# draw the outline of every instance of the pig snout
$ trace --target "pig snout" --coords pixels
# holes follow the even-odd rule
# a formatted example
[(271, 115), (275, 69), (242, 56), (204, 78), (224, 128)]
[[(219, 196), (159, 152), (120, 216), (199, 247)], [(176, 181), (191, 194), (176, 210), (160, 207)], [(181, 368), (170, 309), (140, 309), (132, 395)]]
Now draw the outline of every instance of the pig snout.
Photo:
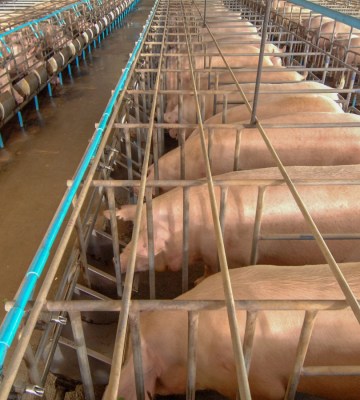
[(169, 111), (171, 112), (166, 112), (164, 115), (164, 121), (167, 123), (177, 123), (178, 121), (178, 114), (177, 110), (173, 109), (175, 110)]

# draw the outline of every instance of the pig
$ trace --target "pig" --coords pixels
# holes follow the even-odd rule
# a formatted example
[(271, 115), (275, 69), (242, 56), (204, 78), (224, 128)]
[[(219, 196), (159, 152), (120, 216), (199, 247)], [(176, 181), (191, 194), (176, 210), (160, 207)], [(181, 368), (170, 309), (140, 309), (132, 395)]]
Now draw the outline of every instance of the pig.
[[(186, 311), (164, 311), (140, 312), (141, 351), (144, 375), (145, 399), (150, 400), (156, 395), (185, 394), (187, 378), (188, 316)], [(304, 310), (278, 311), (277, 310), (258, 311), (249, 375), (250, 390), (253, 400), (280, 400), (284, 398), (287, 384), (294, 367), (296, 351), (304, 316)], [(235, 300), (342, 300), (344, 296), (330, 270), (329, 265), (295, 266), (256, 265), (229, 271)], [(196, 390), (214, 390), (230, 399), (237, 398), (237, 386), (230, 330), (226, 307), (215, 310), (200, 311), (197, 337), (196, 376)], [(316, 318), (304, 366), (319, 365), (358, 365), (360, 354), (359, 338), (360, 332), (359, 324), (349, 308), (333, 311), (320, 311)], [(335, 377), (331, 376), (316, 377), (302, 377), (297, 390), (301, 392), (331, 400), (358, 400), (360, 389), (360, 381), (358, 376)], [(208, 278), (198, 286), (176, 299), (185, 301), (225, 300), (221, 274), (219, 273)], [(127, 400), (136, 400), (133, 355), (131, 351), (122, 369), (117, 397)], [(360, 297), (359, 262), (339, 265), (356, 296)], [(242, 342), (243, 341), (246, 321), (246, 312), (239, 309), (236, 313)], [(103, 400), (108, 400), (106, 391)]]
[[(309, 81), (301, 81), (303, 82), (275, 84), (260, 84), (260, 94), (259, 98), (270, 103), (278, 98), (279, 94), (272, 94), (273, 91), (290, 91), (313, 90), (315, 95), (317, 90), (331, 90), (332, 88), (319, 82)], [(222, 111), (223, 99), (223, 95), (217, 95), (207, 94), (202, 97), (203, 104), (202, 107), (204, 111), (203, 118), (205, 121), (218, 112)], [(197, 117), (195, 99), (193, 95), (184, 95), (183, 100), (181, 119), (181, 123), (196, 123)], [(237, 104), (245, 103), (238, 89), (236, 84), (232, 84), (230, 85), (221, 85), (218, 90), (234, 91), (234, 93), (229, 94), (227, 98), (228, 104), (228, 108), (234, 107)], [(164, 114), (164, 122), (178, 122), (179, 110), (177, 104), (174, 109)], [(241, 86), (246, 95), (247, 101), (252, 101), (254, 97), (254, 92), (255, 84), (242, 84)], [(334, 100), (338, 100), (338, 93), (321, 93), (321, 95), (328, 96)], [(216, 109), (213, 107), (217, 99), (219, 104), (216, 104)]]
[[(279, 115), (284, 115), (294, 113), (303, 113), (316, 111), (321, 112), (344, 113), (341, 107), (335, 101), (328, 97), (320, 94), (286, 94), (279, 96), (274, 95), (268, 97), (261, 97), (258, 102), (257, 111), (258, 118), (268, 118)], [(205, 121), (205, 125), (209, 124), (234, 123), (234, 122), (243, 123), (248, 123), (250, 119), (250, 113), (246, 105), (239, 105), (228, 110), (224, 119), (223, 112), (219, 113)], [(164, 114), (165, 121), (172, 123), (176, 122), (178, 113)], [(173, 128), (169, 130), (169, 135), (174, 138), (177, 138), (178, 132), (178, 128)], [(188, 128), (185, 132), (185, 139), (197, 133), (198, 129), (192, 131)]]
[[(286, 115), (263, 120), (262, 124), (290, 124), (293, 128), (265, 128), (270, 139), (285, 165), (327, 165), (356, 164), (360, 162), (360, 129), (360, 116), (353, 114), (314, 113), (310, 112)], [(214, 175), (229, 172), (235, 170), (252, 169), (270, 167), (275, 165), (259, 132), (255, 129), (243, 128), (239, 127), (238, 137), (239, 143), (239, 164), (235, 165), (236, 144), (237, 136), (235, 129), (230, 129), (213, 128), (212, 145), (210, 153), (212, 171)], [(188, 139), (184, 145), (185, 169), (185, 179), (197, 179), (205, 177), (205, 169), (201, 147), (200, 135), (196, 134)], [(159, 179), (181, 179), (181, 169), (180, 146), (159, 157), (158, 166)], [(329, 123), (342, 124), (349, 123), (357, 123), (358, 127), (340, 127), (328, 128), (316, 127), (316, 124)], [(153, 180), (155, 175), (154, 165), (149, 166), (148, 180)], [(296, 124), (311, 123), (314, 128), (296, 128)], [(208, 143), (208, 134), (206, 130), (205, 139)], [(161, 191), (170, 190), (162, 186)]]
[(349, 39), (337, 40), (336, 42), (337, 52), (336, 56), (342, 60), (347, 63), (355, 66), (360, 65), (360, 36), (354, 36)]
[(348, 39), (350, 34), (356, 35), (360, 33), (360, 30), (350, 27), (352, 26), (335, 21), (330, 21), (325, 23), (324, 23), (318, 31), (318, 35), (319, 39), (317, 41), (317, 37), (314, 38), (314, 42), (321, 48), (329, 49), (331, 44), (335, 40)]
[[(355, 185), (341, 186), (337, 185), (301, 186), (296, 187), (321, 233), (359, 233), (360, 213), (358, 202), (360, 187)], [(183, 188), (176, 188), (152, 200), (155, 266), (156, 271), (176, 271), (181, 269), (183, 260)], [(258, 193), (258, 187), (233, 185), (228, 187), (227, 200), (224, 221), (224, 242), (228, 263), (233, 267), (240, 267), (250, 265), (251, 261), (252, 244)], [(189, 188), (189, 227), (188, 258), (189, 266), (201, 261), (205, 266), (205, 275), (217, 272), (219, 267), (207, 185), (203, 184)], [(271, 186), (266, 189), (264, 198), (261, 222), (261, 233), (305, 234), (310, 232), (287, 186)], [(302, 241), (282, 240), (280, 241), (261, 241), (258, 247), (257, 263), (286, 265), (290, 263), (301, 265), (308, 263), (315, 264), (323, 261), (323, 256), (314, 241)], [(338, 262), (360, 261), (360, 248), (356, 240), (331, 240), (328, 244), (333, 255)], [(136, 250), (136, 271), (144, 271), (149, 269), (146, 212), (145, 206), (142, 212), (139, 238)], [(336, 168), (330, 169), (316, 167), (288, 168), (291, 179), (303, 178), (306, 174), (311, 179), (331, 178), (331, 171), (335, 171), (338, 177)], [(219, 175), (217, 179), (260, 179), (265, 176), (270, 179), (278, 175), (277, 169), (267, 171), (238, 171), (223, 175)], [(116, 211), (117, 219), (134, 220), (136, 205), (127, 205)], [(122, 272), (126, 271), (132, 246), (131, 240), (121, 253), (120, 258)], [(360, 166), (342, 167), (342, 171), (347, 170), (350, 175), (344, 174), (344, 179), (355, 176), (359, 179)], [(217, 203), (219, 205), (220, 189), (215, 187)]]
[[(261, 78), (261, 83), (271, 83), (294, 82), (300, 82), (306, 79), (307, 73), (303, 75), (296, 71), (290, 70), (285, 67), (274, 67), (273, 65), (268, 67), (263, 67), (263, 70)], [(253, 70), (243, 68), (245, 69), (238, 69), (233, 71), (238, 83), (251, 83), (256, 81), (257, 72), (255, 67)], [(230, 72), (226, 71), (219, 73), (219, 79), (218, 83), (221, 85), (234, 83), (234, 80)], [(178, 103), (178, 96), (171, 94), (167, 96), (167, 102), (166, 113), (170, 112), (175, 108)], [(176, 76), (174, 72), (167, 72), (167, 77), (169, 74), (173, 74), (170, 85), (166, 85), (168, 90), (177, 89), (176, 82)], [(209, 79), (204, 77), (200, 79), (200, 85), (197, 86), (198, 89), (205, 89), (209, 88)], [(214, 87), (214, 75), (213, 78), (210, 82), (210, 87)], [(188, 88), (191, 89), (194, 87), (190, 84)], [(269, 62), (273, 63), (270, 59)]]

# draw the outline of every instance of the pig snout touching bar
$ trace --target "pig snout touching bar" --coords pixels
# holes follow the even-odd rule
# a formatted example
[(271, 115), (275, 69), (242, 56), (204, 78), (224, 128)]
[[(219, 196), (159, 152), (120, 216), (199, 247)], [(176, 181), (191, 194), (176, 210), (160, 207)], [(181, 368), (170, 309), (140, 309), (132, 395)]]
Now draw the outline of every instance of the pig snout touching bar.
[[(262, 120), (262, 124), (292, 124), (292, 128), (266, 128), (267, 133), (273, 145), (284, 165), (329, 165), (356, 164), (360, 163), (360, 136), (359, 127), (344, 127), (334, 126), (333, 128), (317, 126), (317, 124), (328, 123), (338, 124), (355, 123), (360, 124), (360, 116), (347, 113), (310, 113), (296, 113)], [(212, 139), (212, 146), (208, 153), (211, 158), (211, 169), (214, 176), (235, 170), (263, 168), (275, 166), (275, 163), (268, 150), (260, 133), (256, 129), (242, 128), (240, 124), (237, 134), (236, 129), (222, 128), (213, 128)], [(186, 140), (184, 145), (185, 165), (185, 176), (181, 177), (181, 169), (180, 146), (161, 156), (158, 161), (159, 179), (197, 179), (205, 177), (205, 167), (199, 134), (194, 134)], [(148, 180), (154, 180), (154, 165), (150, 165), (149, 169)], [(310, 122), (314, 128), (296, 128), (296, 124), (305, 124)], [(209, 137), (209, 132), (205, 129), (205, 139), (208, 145)], [(161, 187), (162, 192), (168, 191), (172, 187)], [(221, 124), (221, 113), (218, 118), (215, 123)], [(236, 154), (238, 154), (238, 164), (236, 165)], [(235, 148), (239, 142), (238, 150)], [(267, 111), (271, 110), (270, 104)]]
[[(188, 334), (188, 316), (186, 311), (146, 311), (140, 314), (141, 348), (145, 395), (146, 400), (151, 400), (155, 394), (165, 395), (186, 393)], [(297, 346), (305, 314), (303, 310), (275, 311), (258, 311), (249, 375), (249, 383), (253, 400), (280, 400), (284, 398), (287, 384), (294, 367)], [(330, 270), (329, 265), (282, 266), (258, 265), (230, 271), (234, 299), (240, 300), (343, 300), (344, 296)], [(235, 399), (238, 391), (228, 318), (225, 307), (215, 310), (200, 311), (196, 347), (196, 390), (214, 390), (231, 399)], [(358, 365), (360, 356), (360, 326), (351, 310), (349, 308), (333, 311), (320, 311), (317, 315), (305, 361), (305, 366), (342, 365)], [(360, 391), (360, 380), (358, 376), (301, 377), (297, 391), (332, 400), (358, 400)], [(186, 301), (209, 300), (224, 300), (224, 294), (221, 274), (215, 274), (190, 291), (176, 299)], [(133, 356), (131, 352), (121, 372), (118, 397), (127, 400), (136, 400)], [(339, 265), (356, 296), (360, 296), (359, 263)], [(237, 316), (240, 334), (243, 341), (246, 321), (246, 311), (237, 310)], [(103, 400), (107, 400), (107, 391)]]
[[(298, 187), (299, 192), (309, 211), (322, 233), (358, 233), (360, 224), (360, 211), (358, 205), (360, 186), (315, 185)], [(234, 186), (228, 186), (227, 201), (224, 219), (224, 242), (229, 266), (240, 267), (251, 264), (253, 234), (256, 217), (258, 186)], [(153, 215), (155, 270), (160, 271), (169, 270), (176, 271), (181, 269), (183, 260), (183, 188), (176, 188), (153, 199), (152, 203)], [(201, 261), (205, 266), (206, 274), (217, 272), (219, 267), (217, 250), (207, 186), (203, 184), (189, 189), (189, 220), (188, 261), (190, 266)], [(268, 186), (265, 191), (261, 223), (261, 234), (309, 234), (309, 229), (287, 186)], [(323, 257), (314, 241), (283, 240), (279, 241), (259, 241), (257, 262), (267, 264), (314, 264), (323, 262)], [(328, 168), (322, 167), (289, 167), (288, 171), (293, 179), (306, 176), (310, 179), (323, 178), (328, 179), (334, 174), (343, 174), (344, 180), (353, 176), (359, 178), (360, 166), (341, 167)], [(328, 244), (337, 262), (360, 261), (360, 248), (357, 240), (331, 240)], [(144, 206), (141, 218), (140, 232), (136, 250), (136, 271), (144, 271), (149, 269), (147, 214)], [(265, 176), (269, 178), (279, 176), (277, 168), (266, 170), (239, 171), (216, 177), (220, 179), (258, 179)], [(126, 205), (116, 212), (118, 219), (134, 221), (136, 205)], [(121, 253), (120, 258), (122, 272), (126, 271), (132, 246), (131, 240)], [(220, 203), (220, 190), (218, 185), (215, 189), (218, 206)]]

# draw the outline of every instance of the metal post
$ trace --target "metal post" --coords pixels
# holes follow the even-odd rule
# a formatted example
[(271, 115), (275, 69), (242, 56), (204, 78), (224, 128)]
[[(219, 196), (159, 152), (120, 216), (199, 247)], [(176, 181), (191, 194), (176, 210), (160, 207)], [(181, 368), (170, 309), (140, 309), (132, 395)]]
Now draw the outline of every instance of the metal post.
[(267, 28), (270, 15), (271, 6), (272, 4), (272, 0), (266, 1), (266, 7), (262, 30), (262, 36), (260, 49), (258, 65), (256, 81), (254, 95), (252, 113), (250, 121), (250, 124), (254, 124), (256, 119), (256, 115), (259, 92), (261, 80), (262, 70), (262, 65), (263, 63), (265, 46), (267, 38)]
[(94, 388), (93, 386), (90, 368), (83, 328), (81, 318), (80, 312), (76, 311), (72, 311), (68, 313), (70, 317), (72, 330), (78, 358), (80, 371), (85, 394), (85, 398), (88, 400), (95, 400)]

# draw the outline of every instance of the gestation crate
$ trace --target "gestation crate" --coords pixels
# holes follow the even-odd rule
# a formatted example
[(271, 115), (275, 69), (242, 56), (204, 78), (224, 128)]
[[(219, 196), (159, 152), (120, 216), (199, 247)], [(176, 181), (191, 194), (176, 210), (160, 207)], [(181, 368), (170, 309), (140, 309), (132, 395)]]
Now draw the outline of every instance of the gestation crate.
[[(8, 391), (42, 393), (49, 371), (65, 379), (68, 385), (82, 382), (86, 399), (95, 399), (95, 385), (108, 385), (105, 399), (118, 399), (119, 381), (129, 372), (128, 357), (133, 353), (135, 380), (128, 393), (142, 399), (152, 396), (151, 389), (167, 374), (148, 380), (149, 357), (145, 350), (149, 332), (140, 329), (148, 312), (153, 311), (164, 328), (158, 339), (162, 344), (159, 354), (178, 354), (173, 347), (166, 347), (170, 336), (184, 347), (180, 389), (191, 400), (206, 375), (202, 361), (205, 343), (203, 320), (211, 313), (221, 313), (228, 339), (226, 348), (233, 357), (226, 366), (232, 375), (229, 393), (244, 399), (275, 387), (257, 386), (266, 372), (276, 372), (277, 365), (255, 373), (250, 366), (259, 364), (259, 345), (275, 358), (292, 353), (291, 365), (282, 376), (279, 392), (282, 398), (294, 399), (297, 390), (312, 390), (311, 382), (318, 379), (324, 393), (336, 395), (336, 390), (346, 390), (349, 376), (359, 376), (360, 369), (355, 359), (330, 358), (343, 352), (342, 343), (354, 342), (353, 327), (317, 360), (313, 352), (319, 342), (319, 332), (337, 333), (336, 316), (350, 318), (356, 329), (360, 317), (356, 276), (350, 283), (339, 262), (358, 262), (359, 212), (356, 202), (360, 181), (358, 161), (347, 140), (359, 134), (360, 126), (356, 99), (359, 71), (281, 23), (271, 7), (253, 2), (161, 0), (155, 3), (122, 77), (62, 202), (73, 206), (56, 248), (47, 262), (46, 276), (35, 298), (27, 304), (16, 347), (2, 381), (0, 399), (6, 399)], [(277, 271), (276, 263), (293, 266), (293, 291), (277, 292), (280, 279), (275, 279), (267, 297), (241, 297), (231, 288), (246, 288), (247, 282), (233, 280), (234, 275), (256, 270), (256, 264), (268, 264), (269, 271)], [(268, 315), (285, 315), (297, 321), (297, 332), (275, 329), (274, 341), (268, 343), (264, 324)], [(326, 280), (333, 281), (334, 297), (321, 289), (320, 271), (327, 271)], [(23, 359), (28, 369), (29, 381), (15, 380)], [(207, 282), (217, 282), (212, 294), (200, 295)], [(220, 274), (206, 279), (193, 291), (188, 292), (198, 280), (217, 270)], [(332, 135), (348, 135), (341, 145), (331, 144)], [(180, 332), (171, 330), (177, 315), (181, 316)], [(214, 355), (209, 370), (221, 370)], [(309, 299), (303, 285), (319, 294)], [(306, 267), (302, 264), (328, 264), (329, 268)], [(305, 270), (308, 286), (301, 282), (300, 271)], [(6, 308), (13, 311), (18, 302), (7, 302)], [(245, 50), (241, 54), (228, 43), (233, 43)], [(227, 269), (235, 265), (239, 267), (255, 265), (249, 269)], [(132, 345), (127, 352), (128, 327)], [(322, 323), (332, 316), (331, 327)], [(206, 388), (215, 388), (215, 377)], [(256, 286), (260, 294), (265, 281)], [(221, 40), (224, 28), (228, 40)], [(221, 140), (231, 138), (227, 147)], [(356, 349), (349, 351), (356, 358)]]

